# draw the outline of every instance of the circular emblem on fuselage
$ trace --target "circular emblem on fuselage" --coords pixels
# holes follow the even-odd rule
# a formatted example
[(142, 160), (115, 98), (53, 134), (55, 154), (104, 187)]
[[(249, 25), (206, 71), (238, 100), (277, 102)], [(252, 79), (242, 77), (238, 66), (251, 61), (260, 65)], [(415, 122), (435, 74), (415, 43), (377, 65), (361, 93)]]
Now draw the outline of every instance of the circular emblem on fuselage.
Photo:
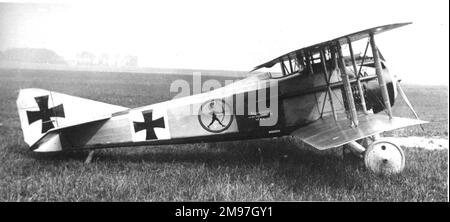
[(224, 131), (229, 128), (233, 120), (232, 110), (230, 106), (222, 99), (214, 99), (206, 102), (201, 105), (199, 111), (198, 118), (201, 126), (207, 131), (215, 133), (219, 133)]

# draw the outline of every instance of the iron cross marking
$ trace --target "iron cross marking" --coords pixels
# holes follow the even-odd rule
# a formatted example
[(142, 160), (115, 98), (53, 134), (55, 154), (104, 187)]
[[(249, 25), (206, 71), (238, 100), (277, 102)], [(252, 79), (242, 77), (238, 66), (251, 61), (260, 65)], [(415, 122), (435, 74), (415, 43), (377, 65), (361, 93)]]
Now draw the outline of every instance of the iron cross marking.
[(42, 128), (41, 133), (44, 133), (53, 128), (54, 128), (54, 126), (50, 118), (51, 117), (65, 117), (64, 108), (63, 109), (63, 104), (53, 107), (49, 109), (48, 106), (48, 95), (44, 96), (36, 97), (35, 98), (37, 105), (38, 103), (39, 111), (27, 111), (27, 115), (29, 124), (31, 124), (35, 122), (35, 121), (42, 120)]
[(144, 122), (133, 122), (135, 132), (138, 132), (145, 129), (146, 131), (146, 140), (158, 139), (155, 133), (154, 128), (165, 128), (164, 117), (159, 118), (153, 121), (153, 117), (152, 110), (147, 110), (149, 111), (143, 111), (142, 113), (144, 118)]

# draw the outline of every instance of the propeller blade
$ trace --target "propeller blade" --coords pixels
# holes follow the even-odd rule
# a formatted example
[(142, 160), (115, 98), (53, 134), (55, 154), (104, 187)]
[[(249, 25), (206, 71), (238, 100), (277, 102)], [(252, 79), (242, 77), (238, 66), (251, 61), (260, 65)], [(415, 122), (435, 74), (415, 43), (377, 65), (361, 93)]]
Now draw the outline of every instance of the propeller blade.
[[(416, 119), (420, 119), (419, 118), (413, 107), (403, 90), (400, 84), (400, 82), (397, 82), (397, 87), (398, 91), (403, 99), (406, 103), (416, 118)], [(423, 131), (424, 131), (424, 129), (422, 125), (419, 125)]]

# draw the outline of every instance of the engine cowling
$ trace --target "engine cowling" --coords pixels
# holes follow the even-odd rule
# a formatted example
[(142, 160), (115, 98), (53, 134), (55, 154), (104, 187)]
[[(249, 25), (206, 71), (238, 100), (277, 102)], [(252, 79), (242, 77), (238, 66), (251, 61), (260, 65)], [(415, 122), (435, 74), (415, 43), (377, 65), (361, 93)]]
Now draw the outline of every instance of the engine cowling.
[[(365, 97), (366, 101), (367, 109), (373, 109), (373, 113), (377, 113), (382, 111), (386, 109), (385, 108), (382, 95), (380, 86), (377, 79), (364, 83), (363, 85), (365, 93)], [(390, 74), (386, 67), (383, 71), (383, 76), (385, 80), (389, 97), (391, 107), (394, 106), (396, 96), (397, 96), (396, 78)]]

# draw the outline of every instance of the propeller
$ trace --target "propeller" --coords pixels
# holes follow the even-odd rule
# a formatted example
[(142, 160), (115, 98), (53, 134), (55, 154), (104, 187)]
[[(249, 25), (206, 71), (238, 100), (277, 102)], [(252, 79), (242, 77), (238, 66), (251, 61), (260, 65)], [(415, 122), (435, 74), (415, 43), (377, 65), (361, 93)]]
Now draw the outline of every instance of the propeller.
[[(400, 80), (396, 83), (397, 87), (399, 93), (410, 109), (416, 118), (416, 119), (420, 119), (419, 118), (413, 107), (403, 90), (400, 84)], [(423, 131), (424, 131), (424, 129), (422, 125), (419, 125)]]

